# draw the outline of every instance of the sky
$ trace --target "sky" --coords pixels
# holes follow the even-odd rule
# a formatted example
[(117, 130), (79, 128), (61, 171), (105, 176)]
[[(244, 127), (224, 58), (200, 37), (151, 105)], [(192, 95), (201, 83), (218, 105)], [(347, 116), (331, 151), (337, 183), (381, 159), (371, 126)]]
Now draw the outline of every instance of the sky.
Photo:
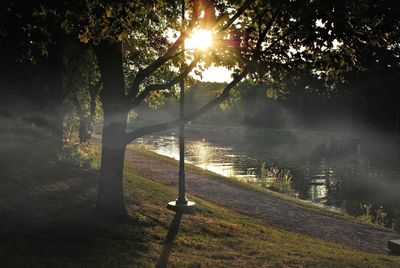
[[(201, 29), (191, 33), (190, 37), (185, 40), (185, 49), (193, 49), (206, 50), (210, 48), (213, 44), (213, 39), (212, 32), (208, 30)], [(231, 79), (231, 73), (226, 67), (220, 67), (212, 66), (202, 72), (202, 77), (197, 76), (192, 73), (191, 75), (197, 79), (206, 82), (229, 82)]]
[(222, 67), (211, 66), (202, 73), (202, 77), (201, 81), (206, 82), (228, 82), (232, 80), (231, 75), (232, 72), (227, 69), (228, 68)]

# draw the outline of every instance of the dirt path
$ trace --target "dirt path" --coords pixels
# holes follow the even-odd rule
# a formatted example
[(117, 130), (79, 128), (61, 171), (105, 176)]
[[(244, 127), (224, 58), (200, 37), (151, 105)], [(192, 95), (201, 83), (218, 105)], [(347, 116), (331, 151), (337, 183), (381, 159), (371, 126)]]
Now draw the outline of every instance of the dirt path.
[[(296, 232), (334, 242), (339, 243), (362, 250), (371, 252), (384, 253), (388, 253), (387, 244), (388, 240), (396, 238), (400, 238), (400, 234), (337, 217), (322, 214), (317, 211), (280, 198), (253, 190), (238, 186), (229, 184), (217, 179), (210, 175), (200, 174), (193, 171), (186, 171), (186, 188), (188, 192), (194, 195), (246, 214), (283, 229)], [(145, 177), (166, 185), (177, 185), (177, 181), (178, 167), (174, 164), (159, 160), (147, 155), (137, 152), (128, 149), (126, 155), (126, 163), (136, 169), (138, 173)]]

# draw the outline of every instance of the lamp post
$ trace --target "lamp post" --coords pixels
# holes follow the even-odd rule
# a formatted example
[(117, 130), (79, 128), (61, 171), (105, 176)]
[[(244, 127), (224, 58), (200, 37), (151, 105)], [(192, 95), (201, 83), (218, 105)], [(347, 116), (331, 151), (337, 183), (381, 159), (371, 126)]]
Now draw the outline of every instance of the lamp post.
[[(179, 180), (178, 196), (177, 200), (168, 203), (167, 208), (177, 212), (183, 213), (187, 213), (191, 214), (195, 213), (195, 203), (186, 199), (185, 192), (185, 162), (184, 164), (185, 150), (184, 123), (182, 122), (179, 128), (179, 174), (178, 172)], [(180, 89), (180, 119), (183, 119), (185, 114), (185, 107), (184, 102), (185, 92), (185, 83), (183, 78), (179, 83)], [(185, 15), (185, 0), (182, 0), (182, 25), (184, 25)], [(182, 66), (184, 65), (185, 57), (183, 52)]]

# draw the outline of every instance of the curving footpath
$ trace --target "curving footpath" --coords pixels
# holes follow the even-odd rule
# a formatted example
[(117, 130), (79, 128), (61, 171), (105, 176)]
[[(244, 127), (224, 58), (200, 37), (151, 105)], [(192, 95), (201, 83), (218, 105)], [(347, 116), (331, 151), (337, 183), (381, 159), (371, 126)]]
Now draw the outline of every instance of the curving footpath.
[[(253, 217), (260, 219), (266, 223), (290, 231), (297, 232), (314, 237), (348, 246), (365, 251), (379, 253), (389, 253), (387, 246), (388, 240), (400, 238), (400, 234), (388, 230), (357, 222), (338, 216), (324, 214), (316, 210), (270, 195), (240, 186), (227, 183), (217, 179), (211, 175), (196, 173), (196, 171), (186, 170), (186, 190), (191, 194), (246, 214)], [(154, 181), (167, 185), (177, 185), (178, 169), (177, 165), (165, 161), (159, 160), (147, 155), (133, 150), (127, 149), (125, 160), (128, 165), (136, 169), (139, 174)]]

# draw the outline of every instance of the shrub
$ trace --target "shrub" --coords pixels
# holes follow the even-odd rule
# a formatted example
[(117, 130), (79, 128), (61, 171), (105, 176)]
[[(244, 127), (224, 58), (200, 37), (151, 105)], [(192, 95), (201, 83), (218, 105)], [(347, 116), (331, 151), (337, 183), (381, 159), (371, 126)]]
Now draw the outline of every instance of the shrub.
[(94, 159), (95, 152), (98, 148), (90, 142), (86, 142), (80, 143), (76, 137), (64, 143), (64, 148), (62, 152), (58, 156), (58, 162), (63, 162), (63, 163), (84, 168), (91, 168), (95, 162)]

